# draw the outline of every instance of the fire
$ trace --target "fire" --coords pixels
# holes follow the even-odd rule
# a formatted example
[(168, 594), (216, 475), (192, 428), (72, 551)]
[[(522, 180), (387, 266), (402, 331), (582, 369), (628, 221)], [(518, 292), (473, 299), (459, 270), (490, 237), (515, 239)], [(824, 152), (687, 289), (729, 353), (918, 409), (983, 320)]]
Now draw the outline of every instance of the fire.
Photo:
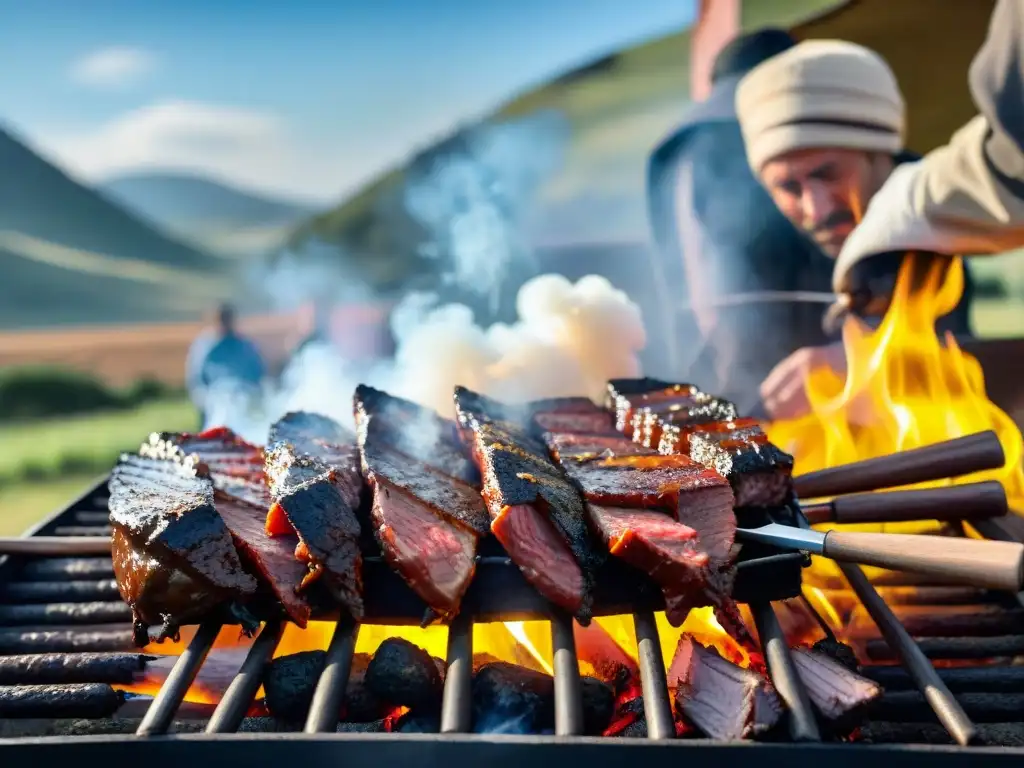
[[(480, 661), (507, 661), (553, 675), (553, 652), (550, 623), (546, 621), (511, 621), (473, 624), (474, 657)], [(623, 666), (637, 674), (637, 645), (631, 616), (598, 617), (587, 629), (575, 624), (575, 637), (581, 674), (604, 678), (615, 665)], [(187, 693), (184, 701), (196, 704), (216, 705), (240, 667), (252, 641), (240, 633), (237, 627), (225, 627), (220, 633), (198, 677)], [(694, 609), (681, 627), (673, 628), (662, 613), (655, 614), (664, 662), (669, 667), (682, 632), (687, 632), (703, 645), (715, 647), (723, 657), (745, 666), (751, 662), (748, 652), (727, 634), (715, 618), (711, 608)], [(356, 654), (372, 654), (385, 639), (395, 637), (405, 638), (439, 659), (446, 658), (448, 629), (442, 625), (432, 627), (364, 625), (359, 628), (355, 649)], [(178, 640), (148, 645), (143, 653), (155, 655), (156, 660), (148, 664), (144, 676), (131, 685), (117, 686), (122, 690), (139, 695), (156, 695), (177, 658), (195, 635), (195, 627), (183, 628)], [(289, 623), (274, 654), (275, 658), (307, 651), (327, 650), (335, 629), (335, 622), (313, 621), (303, 630)], [(262, 698), (262, 688), (256, 698)]]
[[(900, 271), (890, 308), (875, 331), (851, 317), (843, 327), (843, 343), (848, 370), (845, 376), (825, 366), (812, 370), (805, 385), (811, 413), (799, 419), (772, 423), (767, 430), (771, 440), (796, 457), (795, 470), (798, 474), (914, 448), (991, 429), (998, 434), (1008, 460), (1003, 468), (931, 484), (935, 485), (994, 479), (1002, 482), (1012, 503), (1024, 500), (1024, 472), (1021, 465), (1024, 443), (1017, 425), (986, 396), (983, 373), (977, 360), (962, 350), (950, 334), (940, 340), (935, 331), (935, 321), (956, 306), (963, 292), (963, 262), (939, 260), (923, 268), (924, 275), (915, 291), (915, 259), (906, 258)], [(842, 527), (853, 530), (916, 532), (934, 529), (934, 522)], [(823, 577), (836, 574), (834, 563), (817, 559), (809, 575)]]

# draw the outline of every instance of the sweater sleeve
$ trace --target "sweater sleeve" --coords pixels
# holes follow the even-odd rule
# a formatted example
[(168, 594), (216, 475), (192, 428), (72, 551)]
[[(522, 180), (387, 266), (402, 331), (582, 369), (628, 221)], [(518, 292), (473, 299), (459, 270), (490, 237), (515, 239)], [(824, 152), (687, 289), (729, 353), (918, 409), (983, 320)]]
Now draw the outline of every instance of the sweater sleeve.
[(979, 114), (953, 135), (949, 143), (931, 152), (922, 161), (898, 167), (869, 205), (862, 222), (849, 237), (836, 264), (832, 283), (838, 292), (849, 292), (858, 264), (871, 256), (896, 251), (926, 251), (952, 255), (996, 254), (1024, 246), (1024, 30), (1024, 0), (999, 0), (994, 10), (986, 39), (971, 65), (968, 82)]

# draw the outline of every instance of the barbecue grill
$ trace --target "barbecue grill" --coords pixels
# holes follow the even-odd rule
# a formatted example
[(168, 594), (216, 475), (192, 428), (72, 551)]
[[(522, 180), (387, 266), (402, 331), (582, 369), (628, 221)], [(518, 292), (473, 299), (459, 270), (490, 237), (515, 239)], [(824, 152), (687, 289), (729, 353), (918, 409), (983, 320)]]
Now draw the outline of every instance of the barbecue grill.
[[(283, 630), (280, 624), (266, 623), (217, 707), (182, 702), (222, 627), (215, 622), (200, 625), (155, 698), (117, 694), (109, 685), (114, 679), (87, 681), (51, 670), (40, 680), (29, 669), (1, 682), (10, 693), (31, 692), (31, 717), (0, 721), (0, 743), (8, 760), (143, 759), (156, 766), (229, 758), (255, 765), (279, 765), (282, 760), (342, 760), (348, 765), (407, 763), (429, 766), (462, 762), (493, 765), (554, 764), (568, 760), (601, 766), (632, 759), (663, 766), (693, 760), (751, 760), (810, 766), (826, 759), (842, 765), (869, 760), (895, 765), (895, 759), (926, 758), (936, 766), (965, 763), (995, 765), (1024, 756), (1024, 668), (1007, 665), (948, 667), (948, 663), (1024, 655), (1024, 596), (1011, 599), (975, 590), (921, 589), (919, 603), (932, 594), (943, 605), (936, 622), (928, 623), (923, 608), (907, 626), (920, 639), (917, 645), (857, 566), (842, 566), (844, 574), (886, 640), (866, 644), (871, 662), (902, 657), (902, 666), (867, 666), (865, 673), (887, 688), (859, 735), (869, 744), (823, 744), (808, 698), (796, 671), (771, 602), (799, 596), (804, 555), (751, 545), (739, 567), (735, 597), (751, 607), (772, 681), (789, 708), (789, 744), (726, 743), (676, 736), (654, 613), (660, 606), (658, 590), (621, 572), (602, 579), (597, 596), (598, 614), (633, 614), (646, 723), (646, 738), (583, 737), (579, 672), (571, 620), (538, 597), (501, 553), (482, 549), (479, 572), (450, 631), (440, 734), (334, 733), (355, 644), (355, 627), (343, 618), (337, 622), (303, 734), (265, 732), (276, 727), (265, 718), (246, 717)], [(10, 557), (0, 563), (0, 655), (133, 652), (128, 608), (119, 602), (109, 557)], [(551, 621), (555, 691), (555, 735), (548, 736), (471, 735), (472, 621), (544, 616)], [(418, 624), (423, 606), (388, 568), (370, 558), (365, 575), (368, 622)], [(108, 535), (105, 480), (32, 531), (33, 536)], [(1014, 519), (979, 521), (973, 525), (988, 539), (1019, 540)], [(949, 611), (959, 598), (964, 614)], [(923, 587), (920, 577), (902, 582)], [(947, 746), (955, 739), (970, 747)]]

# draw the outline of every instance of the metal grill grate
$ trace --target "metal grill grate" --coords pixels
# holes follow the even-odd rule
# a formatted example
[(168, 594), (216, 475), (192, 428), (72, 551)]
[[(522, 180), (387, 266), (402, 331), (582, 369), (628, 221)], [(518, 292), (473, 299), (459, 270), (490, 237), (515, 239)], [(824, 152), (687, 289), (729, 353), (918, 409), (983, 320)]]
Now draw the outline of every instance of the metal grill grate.
[[(1024, 674), (1018, 666), (992, 666), (937, 670), (931, 660), (1009, 656), (1024, 652), (1024, 598), (1018, 595), (1016, 609), (998, 609), (997, 618), (962, 638), (927, 637), (914, 640), (857, 566), (843, 566), (844, 574), (868, 614), (881, 630), (885, 641), (867, 644), (871, 658), (901, 660), (901, 667), (869, 667), (865, 672), (891, 690), (863, 731), (871, 740), (886, 742), (944, 740), (1024, 746)], [(9, 558), (0, 564), (0, 655), (56, 653), (120, 653), (128, 669), (139, 652), (132, 652), (128, 612), (117, 597), (110, 558)], [(532, 589), (510, 590), (510, 603), (487, 604), (484, 591), (497, 588), (502, 562), (496, 555), (482, 571), (482, 585), (476, 597), (467, 596), (467, 608), (449, 629), (440, 729), (455, 742), (472, 729), (471, 694), (474, 622), (513, 605), (530, 616), (546, 615), (551, 624), (555, 694), (555, 734), (584, 744), (581, 684), (571, 619), (538, 602)], [(795, 669), (771, 600), (794, 597), (793, 570), (798, 578), (802, 557), (769, 555), (747, 563), (743, 598), (751, 607), (771, 679), (789, 709), (789, 736), (795, 743), (821, 740), (813, 710)], [(212, 622), (200, 626), (136, 728), (138, 736), (160, 737), (193, 714), (183, 701), (212, 648), (222, 625)], [(632, 612), (638, 648), (638, 662), (649, 742), (694, 743), (677, 741), (653, 604)], [(201, 728), (206, 734), (230, 734), (242, 729), (265, 670), (282, 637), (283, 623), (267, 623), (260, 631), (238, 672), (213, 711), (204, 710)], [(344, 619), (337, 621), (304, 728), (307, 734), (334, 733), (350, 670), (359, 627)], [(115, 680), (74, 679), (53, 674), (41, 678), (28, 666), (22, 674), (0, 681), (2, 688), (57, 684), (70, 693), (64, 710), (54, 709), (48, 718), (90, 716), (98, 720), (120, 714), (121, 700), (104, 695)], [(42, 535), (106, 534), (106, 483), (98, 483), (94, 489), (32, 533)], [(988, 538), (1014, 539), (1016, 532), (996, 521), (977, 525)], [(368, 576), (369, 606), (394, 599), (389, 587), (374, 587)], [(422, 615), (420, 604), (399, 609), (378, 607), (376, 614)], [(607, 613), (626, 613), (612, 592)], [(384, 742), (397, 734), (379, 734), (368, 738)], [(10, 610), (16, 607), (39, 609), (26, 615)]]

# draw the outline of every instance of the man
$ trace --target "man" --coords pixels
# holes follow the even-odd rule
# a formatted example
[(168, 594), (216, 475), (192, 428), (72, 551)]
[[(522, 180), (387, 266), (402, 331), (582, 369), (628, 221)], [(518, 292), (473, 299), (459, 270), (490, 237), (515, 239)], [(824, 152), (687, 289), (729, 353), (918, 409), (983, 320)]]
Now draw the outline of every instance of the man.
[[(717, 56), (712, 69), (712, 90), (708, 99), (693, 106), (682, 125), (652, 153), (648, 171), (649, 206), (654, 237), (663, 258), (661, 284), (667, 292), (684, 290), (697, 327), (694, 333), (684, 327), (685, 315), (677, 314), (669, 321), (676, 361), (664, 361), (664, 371), (650, 371), (666, 377), (691, 377), (731, 398), (746, 412), (756, 408), (759, 398), (757, 386), (777, 362), (798, 348), (828, 341), (821, 328), (821, 304), (751, 301), (751, 294), (761, 292), (828, 291), (832, 264), (780, 214), (747, 165), (735, 108), (735, 89), (743, 75), (764, 61), (795, 46), (795, 40), (783, 30), (766, 29), (733, 39)], [(672, 300), (663, 296), (655, 303), (668, 309)]]
[(209, 397), (212, 388), (229, 387), (233, 389), (255, 390), (259, 388), (265, 373), (264, 363), (256, 346), (250, 341), (237, 334), (234, 311), (230, 305), (225, 304), (218, 308), (216, 319), (216, 328), (204, 331), (193, 343), (189, 351), (186, 363), (186, 384), (192, 400), (199, 412), (204, 427), (207, 412), (210, 406)]
[[(741, 81), (736, 94), (736, 108), (750, 165), (782, 213), (809, 236), (829, 258), (836, 259), (871, 199), (900, 164), (917, 159), (904, 151), (905, 102), (892, 69), (877, 53), (858, 45), (840, 40), (805, 41), (755, 68)], [(805, 414), (808, 407), (804, 384), (809, 370), (823, 363), (842, 371), (845, 361), (841, 345), (801, 349), (779, 364), (761, 384), (761, 398), (770, 417), (785, 420)], [(965, 293), (959, 305), (941, 322), (941, 329), (963, 334), (969, 332), (969, 305), (972, 289), (969, 273), (965, 275)], [(898, 259), (875, 263), (884, 274), (873, 276), (872, 286), (884, 285), (882, 292), (892, 291), (902, 255)], [(880, 306), (876, 301), (868, 314), (884, 314), (887, 295)]]
[(997, 254), (1024, 246), (1024, 5), (1015, 0), (1000, 0), (994, 9), (987, 37), (969, 69), (969, 84), (980, 114), (954, 135), (948, 145), (936, 149), (920, 162), (897, 169), (869, 205), (865, 218), (847, 240), (836, 264), (833, 284), (837, 293), (861, 292), (867, 267), (882, 254), (919, 249), (951, 255)]

